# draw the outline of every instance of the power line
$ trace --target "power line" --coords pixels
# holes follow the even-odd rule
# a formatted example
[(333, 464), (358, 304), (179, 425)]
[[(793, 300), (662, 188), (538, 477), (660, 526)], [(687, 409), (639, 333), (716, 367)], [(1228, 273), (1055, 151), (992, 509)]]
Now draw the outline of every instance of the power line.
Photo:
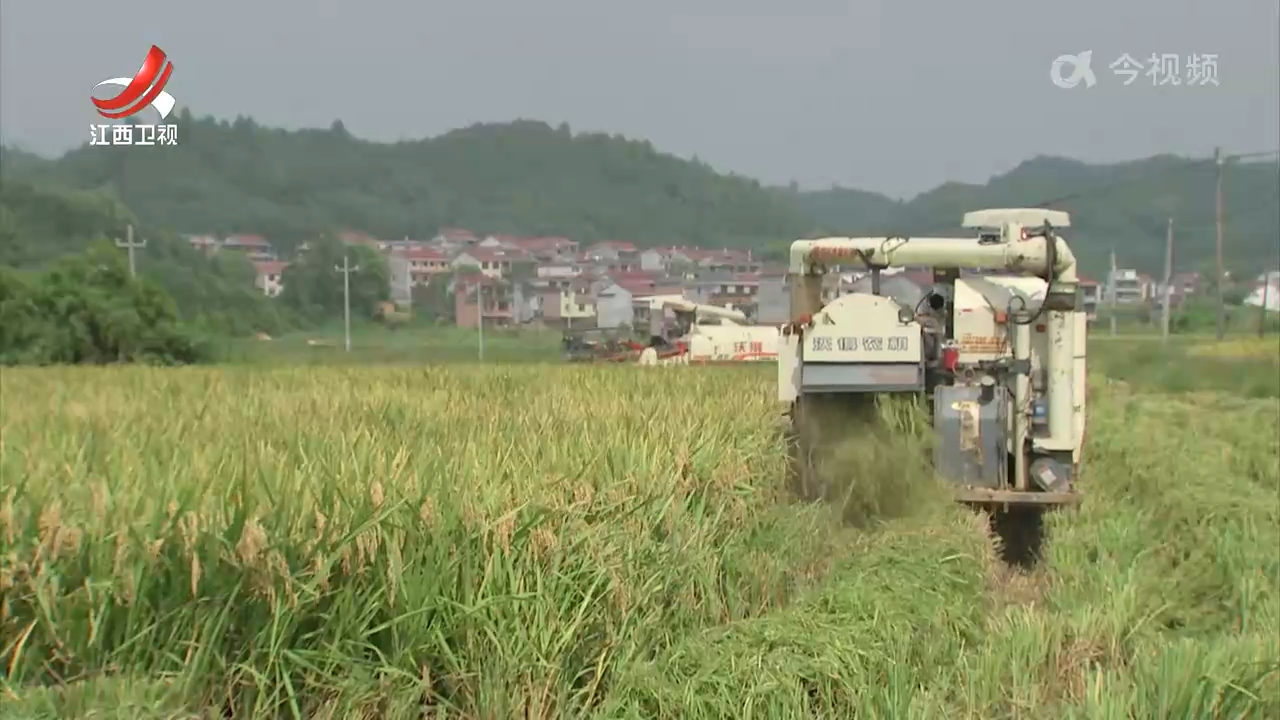
[(1226, 156), (1226, 160), (1235, 160), (1257, 158), (1265, 157), (1275, 155), (1280, 156), (1280, 149), (1275, 150), (1262, 151), (1247, 153), (1239, 153)]

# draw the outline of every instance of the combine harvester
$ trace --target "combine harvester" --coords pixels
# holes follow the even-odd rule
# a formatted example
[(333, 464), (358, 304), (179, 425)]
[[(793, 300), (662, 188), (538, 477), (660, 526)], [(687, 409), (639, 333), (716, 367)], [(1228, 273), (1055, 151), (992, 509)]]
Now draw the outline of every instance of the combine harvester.
[(777, 358), (780, 331), (778, 327), (749, 325), (747, 317), (740, 311), (712, 305), (699, 304), (680, 298), (668, 298), (656, 303), (654, 309), (671, 310), (677, 319), (672, 337), (655, 336), (649, 347), (639, 354), (639, 364), (649, 366), (660, 365), (708, 364), (773, 361)]
[[(803, 483), (818, 482), (812, 460), (824, 436), (841, 434), (839, 428), (816, 432), (812, 421), (826, 409), (851, 406), (878, 393), (916, 393), (931, 400), (935, 473), (954, 486), (958, 501), (991, 510), (999, 533), (1034, 534), (1011, 542), (1039, 545), (1041, 510), (1079, 501), (1076, 485), (1085, 430), (1086, 372), (1086, 316), (1081, 307), (1075, 258), (1056, 230), (1070, 226), (1066, 212), (1037, 209), (994, 209), (966, 213), (962, 226), (976, 230), (974, 237), (888, 237), (832, 238), (794, 241), (790, 249), (791, 323), (783, 330), (778, 359), (780, 401), (787, 404), (796, 439), (797, 465)], [(879, 272), (890, 266), (933, 266), (934, 286), (914, 309), (880, 295)], [(872, 292), (844, 295), (824, 306), (821, 301), (821, 276), (829, 265), (868, 267), (872, 274)], [(959, 269), (1022, 274), (960, 276)]]

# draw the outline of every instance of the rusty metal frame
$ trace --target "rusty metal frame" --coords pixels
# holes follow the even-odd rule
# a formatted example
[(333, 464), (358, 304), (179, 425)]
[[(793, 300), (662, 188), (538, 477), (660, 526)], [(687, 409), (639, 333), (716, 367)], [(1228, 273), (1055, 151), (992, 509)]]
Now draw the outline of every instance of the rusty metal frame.
[(1026, 506), (1069, 506), (1079, 504), (1083, 499), (1083, 494), (1076, 492), (1043, 492), (1008, 490), (984, 488), (965, 487), (955, 490), (956, 499), (960, 502), (985, 505)]

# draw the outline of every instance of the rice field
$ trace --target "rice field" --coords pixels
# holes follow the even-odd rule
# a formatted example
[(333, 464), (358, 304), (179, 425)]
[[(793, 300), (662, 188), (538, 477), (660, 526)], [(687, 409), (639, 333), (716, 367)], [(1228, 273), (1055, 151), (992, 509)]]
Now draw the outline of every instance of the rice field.
[(1104, 334), (1096, 334), (1090, 337), (1089, 361), (1092, 367), (1112, 377), (1148, 390), (1183, 393), (1211, 390), (1252, 398), (1280, 398), (1280, 337), (1237, 337), (1218, 342), (1212, 337), (1173, 337), (1166, 344), (1157, 336), (1128, 336), (1110, 337)]
[(1227, 359), (1248, 359), (1269, 361), (1275, 363), (1280, 363), (1280, 338), (1274, 337), (1258, 337), (1254, 338), (1237, 338), (1219, 343), (1206, 341), (1197, 344), (1187, 351), (1189, 355), (1197, 357), (1211, 357)]
[(768, 369), (489, 366), (14, 369), (0, 373), (0, 661), (5, 665), (0, 717), (615, 718), (1280, 718), (1280, 411), (1275, 400), (1214, 393), (1161, 394), (1094, 377), (1083, 507), (1050, 517), (1046, 559), (1035, 572), (1012, 571), (997, 561), (984, 519), (954, 505), (917, 471), (912, 434), (852, 426), (847, 467), (818, 502), (798, 502), (787, 481), (783, 428)]

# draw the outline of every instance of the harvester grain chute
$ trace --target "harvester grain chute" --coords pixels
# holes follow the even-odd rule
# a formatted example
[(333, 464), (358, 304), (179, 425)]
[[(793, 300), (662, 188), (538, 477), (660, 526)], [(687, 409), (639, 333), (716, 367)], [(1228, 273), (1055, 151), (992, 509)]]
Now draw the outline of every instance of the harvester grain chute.
[[(813, 438), (806, 436), (805, 414), (829, 404), (854, 403), (882, 393), (923, 394), (932, 413), (934, 474), (953, 485), (958, 500), (1000, 513), (1033, 511), (1039, 509), (1075, 503), (1085, 425), (1086, 315), (1082, 312), (1075, 258), (1056, 230), (1070, 226), (1066, 212), (1037, 209), (996, 209), (966, 213), (962, 225), (977, 232), (973, 237), (872, 237), (799, 240), (790, 247), (791, 323), (784, 329), (778, 352), (779, 400), (788, 404), (796, 439), (798, 473), (812, 473)], [(891, 266), (932, 266), (935, 282), (918, 307), (908, 307), (879, 293), (879, 272)], [(872, 292), (846, 294), (824, 305), (821, 300), (821, 274), (835, 265), (866, 267), (872, 274)], [(960, 269), (991, 273), (960, 276)]]
[(776, 360), (780, 334), (779, 327), (751, 325), (743, 311), (712, 305), (695, 303), (681, 298), (666, 298), (655, 304), (655, 309), (670, 311), (675, 318), (675, 325), (667, 335), (654, 335), (649, 346), (640, 356), (639, 361), (641, 365), (759, 362)]

